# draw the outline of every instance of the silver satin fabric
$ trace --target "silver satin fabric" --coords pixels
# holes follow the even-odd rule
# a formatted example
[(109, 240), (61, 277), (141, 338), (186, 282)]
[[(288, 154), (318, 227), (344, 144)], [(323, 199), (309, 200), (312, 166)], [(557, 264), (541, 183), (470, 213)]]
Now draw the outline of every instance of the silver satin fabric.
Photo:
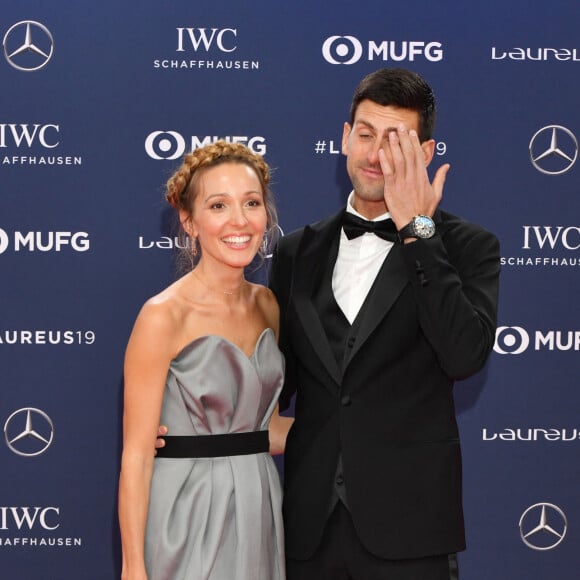
[[(213, 458), (156, 458), (154, 467), (145, 543), (145, 557), (149, 580), (284, 580), (284, 549), (281, 510), (282, 492), (277, 469), (269, 453)], [(253, 354), (249, 357), (234, 344), (218, 336), (201, 337), (185, 347), (172, 362), (168, 374), (160, 422), (169, 426), (169, 435), (208, 435), (266, 430), (282, 386), (284, 363), (272, 329), (265, 329), (258, 340)]]

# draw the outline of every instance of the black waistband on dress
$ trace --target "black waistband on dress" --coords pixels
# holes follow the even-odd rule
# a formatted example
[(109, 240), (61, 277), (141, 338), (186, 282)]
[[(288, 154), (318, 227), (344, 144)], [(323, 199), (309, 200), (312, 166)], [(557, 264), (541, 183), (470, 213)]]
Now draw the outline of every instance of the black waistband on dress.
[(269, 442), (268, 431), (255, 431), (238, 433), (207, 435), (185, 436), (163, 436), (165, 443), (164, 447), (157, 449), (157, 458), (201, 458), (256, 454), (269, 451)]

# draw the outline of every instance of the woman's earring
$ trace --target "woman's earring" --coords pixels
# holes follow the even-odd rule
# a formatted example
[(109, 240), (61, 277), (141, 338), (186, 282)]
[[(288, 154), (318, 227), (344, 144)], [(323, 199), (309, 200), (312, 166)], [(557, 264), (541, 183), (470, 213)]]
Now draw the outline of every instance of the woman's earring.
[(190, 239), (191, 249), (192, 256), (195, 258), (196, 257), (198, 252), (197, 247), (197, 241), (196, 237), (192, 236)]
[(262, 259), (266, 257), (269, 243), (268, 236), (268, 232), (267, 230), (263, 232), (262, 242), (258, 249), (257, 254)]

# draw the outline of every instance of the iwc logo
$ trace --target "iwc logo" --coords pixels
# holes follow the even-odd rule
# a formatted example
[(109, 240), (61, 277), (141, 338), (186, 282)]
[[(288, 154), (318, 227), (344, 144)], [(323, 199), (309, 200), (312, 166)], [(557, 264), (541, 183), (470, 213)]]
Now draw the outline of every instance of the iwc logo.
[(52, 421), (48, 415), (37, 408), (27, 407), (18, 410), (11, 414), (6, 421), (4, 427), (4, 433), (6, 442), (10, 450), (16, 454), (22, 456), (30, 457), (39, 455), (45, 452), (50, 446), (53, 440), (54, 432), (54, 426)]
[(519, 524), (520, 536), (522, 540), (529, 548), (539, 551), (545, 551), (550, 550), (558, 546), (563, 540), (567, 531), (567, 519), (563, 511), (557, 505), (542, 502), (533, 505), (524, 511), (520, 519)]
[(549, 125), (539, 130), (533, 135), (529, 144), (529, 152), (531, 161), (534, 167), (542, 173), (549, 175), (558, 175), (569, 171), (576, 161), (578, 153), (578, 142), (574, 134), (568, 129), (559, 125)]
[(3, 41), (4, 54), (7, 61), (10, 65), (18, 70), (29, 72), (36, 71), (46, 66), (52, 57), (54, 49), (54, 41), (52, 35), (46, 26), (38, 22), (30, 20), (25, 20), (17, 23), (10, 27), (4, 36)]

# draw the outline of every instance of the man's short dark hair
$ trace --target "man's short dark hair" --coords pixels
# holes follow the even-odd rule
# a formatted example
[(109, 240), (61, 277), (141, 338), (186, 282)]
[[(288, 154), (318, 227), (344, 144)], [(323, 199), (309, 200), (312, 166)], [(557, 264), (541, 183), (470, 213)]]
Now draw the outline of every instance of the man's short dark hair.
[(419, 140), (423, 142), (432, 138), (436, 117), (435, 97), (432, 89), (420, 75), (406, 69), (398, 68), (384, 68), (371, 73), (364, 77), (355, 90), (350, 108), (350, 124), (353, 125), (357, 108), (361, 101), (368, 100), (382, 106), (391, 106), (416, 111), (419, 115)]

